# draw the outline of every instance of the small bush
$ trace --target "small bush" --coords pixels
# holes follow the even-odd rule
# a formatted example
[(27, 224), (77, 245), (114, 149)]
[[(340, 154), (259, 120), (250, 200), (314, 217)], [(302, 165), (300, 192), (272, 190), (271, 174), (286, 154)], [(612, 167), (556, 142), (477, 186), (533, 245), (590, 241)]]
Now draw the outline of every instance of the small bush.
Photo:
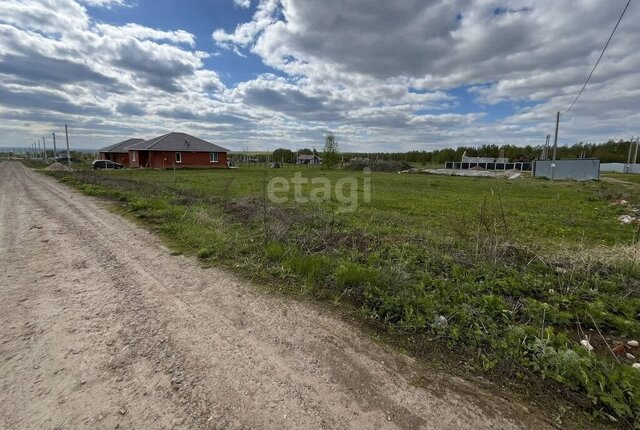
[(202, 260), (211, 259), (209, 258), (213, 257), (217, 255), (217, 250), (213, 248), (201, 248), (197, 253), (197, 257)]

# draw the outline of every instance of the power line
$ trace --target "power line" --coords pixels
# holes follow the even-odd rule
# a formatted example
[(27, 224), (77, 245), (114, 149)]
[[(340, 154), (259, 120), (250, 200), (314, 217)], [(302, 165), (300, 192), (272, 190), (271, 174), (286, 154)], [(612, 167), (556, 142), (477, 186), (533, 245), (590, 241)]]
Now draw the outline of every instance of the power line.
[(565, 115), (570, 111), (577, 101), (585, 89), (602, 58), (614, 35), (619, 25), (631, 2), (631, 0), (628, 1), (618, 20), (601, 53), (598, 59), (590, 73), (587, 78), (582, 88), (567, 110), (562, 114)]

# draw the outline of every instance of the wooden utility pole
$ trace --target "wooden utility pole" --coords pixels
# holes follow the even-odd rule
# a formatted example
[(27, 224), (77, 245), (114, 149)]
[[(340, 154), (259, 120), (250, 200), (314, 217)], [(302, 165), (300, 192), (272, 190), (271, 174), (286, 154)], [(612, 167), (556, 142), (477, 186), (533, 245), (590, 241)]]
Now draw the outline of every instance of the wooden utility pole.
[(71, 159), (70, 155), (69, 144), (68, 129), (66, 123), (65, 126), (66, 143), (67, 153), (67, 159), (68, 165), (70, 168)]
[(53, 138), (54, 156), (54, 161), (55, 161), (57, 157), (57, 153), (56, 140), (55, 132), (52, 133)]
[(634, 155), (633, 162), (634, 166), (637, 162), (638, 150), (639, 143), (640, 145), (640, 138), (636, 138)]
[(40, 139), (37, 140), (38, 144), (38, 158), (42, 158), (42, 154), (41, 149)]
[(557, 114), (556, 125), (555, 129), (554, 144), (552, 153), (551, 174), (551, 180), (555, 179), (554, 178), (555, 170), (555, 166), (557, 155), (557, 151), (558, 135), (559, 127), (560, 113), (558, 110)]
[(42, 139), (43, 141), (44, 155), (44, 159), (45, 163), (48, 163), (46, 147), (45, 137), (43, 135)]

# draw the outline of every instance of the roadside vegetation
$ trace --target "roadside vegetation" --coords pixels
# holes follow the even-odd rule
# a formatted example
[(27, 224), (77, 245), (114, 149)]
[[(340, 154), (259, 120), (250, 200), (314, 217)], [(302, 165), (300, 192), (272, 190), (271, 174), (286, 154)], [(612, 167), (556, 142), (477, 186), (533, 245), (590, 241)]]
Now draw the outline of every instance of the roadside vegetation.
[[(84, 171), (48, 173), (90, 195), (114, 199), (122, 210), (156, 230), (173, 248), (198, 257), (205, 264), (223, 264), (284, 291), (329, 300), (351, 308), (362, 318), (402, 341), (397, 343), (413, 352), (424, 350), (424, 345), (436, 345), (460, 358), (454, 365), (468, 372), (550, 387), (551, 392), (562, 386), (566, 396), (596, 418), (640, 429), (640, 370), (631, 366), (640, 350), (626, 344), (640, 337), (640, 269), (637, 262), (638, 225), (621, 225), (617, 219), (640, 204), (640, 189), (630, 183), (594, 183), (552, 182), (527, 178), (516, 180), (371, 173), (371, 200), (346, 213), (334, 196), (325, 205), (293, 203), (293, 189), (288, 203), (273, 204), (266, 197), (266, 184), (271, 176), (291, 177), (297, 170), (307, 177), (324, 177), (334, 182), (347, 175), (358, 177), (357, 196), (364, 194), (362, 172), (308, 168), (246, 168), (225, 170), (175, 171), (130, 170), (103, 172)], [(313, 184), (303, 186), (304, 193), (313, 192)], [(564, 412), (553, 411), (559, 423)]]

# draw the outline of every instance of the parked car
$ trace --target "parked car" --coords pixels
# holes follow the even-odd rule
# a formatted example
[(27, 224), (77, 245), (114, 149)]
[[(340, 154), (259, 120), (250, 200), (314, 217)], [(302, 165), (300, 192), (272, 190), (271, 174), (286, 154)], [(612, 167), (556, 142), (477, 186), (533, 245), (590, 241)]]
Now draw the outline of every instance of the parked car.
[[(57, 162), (63, 163), (67, 163), (69, 162), (69, 158), (66, 156), (59, 156), (55, 158), (56, 163)], [(79, 160), (75, 158), (71, 157), (70, 162), (78, 162)]]
[(120, 169), (124, 167), (122, 164), (114, 162), (110, 160), (95, 160), (92, 164), (92, 168), (95, 169)]

